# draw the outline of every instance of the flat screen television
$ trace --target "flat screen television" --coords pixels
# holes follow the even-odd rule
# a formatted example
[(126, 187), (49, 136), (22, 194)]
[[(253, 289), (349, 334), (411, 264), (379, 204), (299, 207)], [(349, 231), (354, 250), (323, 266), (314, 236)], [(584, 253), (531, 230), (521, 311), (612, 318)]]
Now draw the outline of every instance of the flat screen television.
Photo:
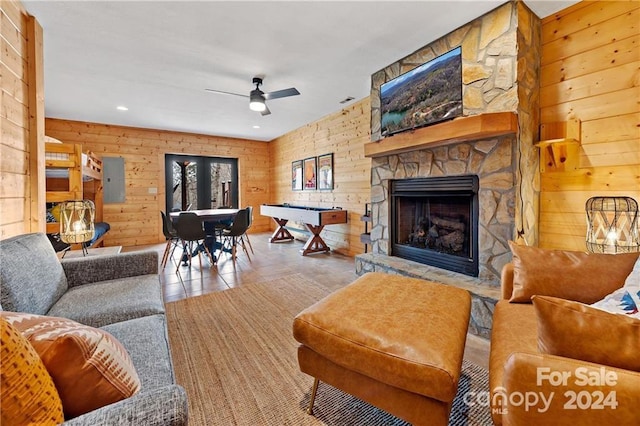
[(414, 129), (461, 116), (463, 111), (462, 98), (462, 67), (461, 48), (458, 47), (411, 70), (383, 84), (380, 89), (381, 111), (381, 133), (383, 137), (408, 130)]

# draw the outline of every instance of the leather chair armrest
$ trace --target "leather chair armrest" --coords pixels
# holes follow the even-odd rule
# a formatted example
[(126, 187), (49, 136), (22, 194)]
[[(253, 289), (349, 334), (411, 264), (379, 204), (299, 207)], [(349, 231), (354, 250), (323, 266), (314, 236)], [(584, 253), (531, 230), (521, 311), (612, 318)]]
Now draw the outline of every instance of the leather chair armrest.
[[(504, 389), (498, 391), (494, 390), (494, 401), (501, 397), (505, 405), (502, 405), (503, 425), (512, 426), (542, 424), (569, 425), (593, 426), (637, 424), (638, 418), (638, 404), (640, 400), (640, 373), (552, 355), (525, 353), (514, 353), (506, 361), (503, 381)], [(500, 404), (496, 404), (493, 409), (500, 409)]]
[(512, 262), (505, 264), (501, 272), (501, 294), (502, 298), (508, 300), (511, 298), (513, 291), (514, 269), (514, 266)]

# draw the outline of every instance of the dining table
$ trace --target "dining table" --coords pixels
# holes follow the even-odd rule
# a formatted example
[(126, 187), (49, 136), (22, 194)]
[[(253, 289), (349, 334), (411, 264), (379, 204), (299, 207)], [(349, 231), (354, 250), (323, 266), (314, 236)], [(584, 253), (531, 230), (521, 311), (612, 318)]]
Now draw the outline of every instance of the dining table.
[[(221, 224), (230, 225), (235, 217), (239, 209), (220, 208), (221, 209), (198, 209), (194, 210), (170, 212), (170, 217), (172, 222), (175, 226), (181, 213), (195, 213), (201, 220), (206, 230), (212, 233), (213, 238), (205, 241), (208, 249), (216, 262), (218, 258), (214, 254), (216, 250), (223, 250), (222, 243), (217, 241), (215, 229), (215, 226)], [(192, 255), (197, 255), (197, 252), (204, 249), (199, 245), (198, 247)], [(186, 262), (186, 255), (183, 254), (182, 262)]]
[[(222, 222), (231, 220), (231, 222), (239, 210), (240, 209), (234, 209), (223, 208), (219, 209), (208, 209), (190, 210), (184, 212), (195, 213), (204, 223), (209, 222)], [(175, 222), (183, 211), (179, 211), (175, 212), (171, 212), (170, 214), (171, 220)]]

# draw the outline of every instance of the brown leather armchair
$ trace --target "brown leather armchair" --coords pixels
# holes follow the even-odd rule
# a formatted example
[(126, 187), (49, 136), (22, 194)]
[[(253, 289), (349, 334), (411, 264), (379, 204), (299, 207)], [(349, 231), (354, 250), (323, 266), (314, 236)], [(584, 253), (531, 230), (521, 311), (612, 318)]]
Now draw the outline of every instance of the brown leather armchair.
[[(502, 271), (502, 300), (497, 303), (494, 313), (490, 359), (490, 400), (493, 420), (496, 425), (578, 425), (582, 426), (631, 425), (640, 425), (640, 373), (633, 371), (575, 359), (541, 353), (538, 349), (538, 333), (536, 313), (532, 303), (513, 303), (509, 301), (514, 290), (514, 264), (509, 262)], [(611, 273), (610, 268), (604, 267), (601, 274), (605, 275)], [(608, 289), (601, 288), (602, 297), (609, 293)], [(640, 348), (630, 348), (640, 356)], [(567, 271), (558, 270), (552, 272), (561, 274)], [(576, 275), (575, 280), (579, 281), (580, 277)], [(592, 287), (589, 291), (598, 291)], [(541, 267), (547, 266), (543, 261)]]

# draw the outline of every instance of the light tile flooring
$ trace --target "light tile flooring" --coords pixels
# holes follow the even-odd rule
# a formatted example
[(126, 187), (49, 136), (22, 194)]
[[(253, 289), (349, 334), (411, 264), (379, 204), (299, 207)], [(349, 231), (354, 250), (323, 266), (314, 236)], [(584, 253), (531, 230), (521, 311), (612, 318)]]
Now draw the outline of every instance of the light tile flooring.
[[(332, 252), (301, 256), (300, 251), (304, 244), (300, 241), (273, 243), (268, 243), (269, 233), (250, 234), (251, 241), (254, 251), (253, 255), (249, 249), (250, 261), (239, 247), (237, 260), (234, 264), (229, 253), (223, 253), (215, 266), (211, 267), (203, 255), (201, 269), (197, 258), (193, 259), (191, 267), (178, 265), (181, 254), (179, 247), (160, 274), (165, 303), (240, 286), (244, 284), (277, 279), (278, 277), (297, 273), (315, 281), (321, 281), (331, 288), (339, 288), (357, 279), (353, 258)], [(464, 357), (488, 369), (489, 342), (484, 339), (469, 334)], [(123, 251), (146, 249), (154, 249), (162, 256), (165, 244), (151, 246), (123, 248)]]

